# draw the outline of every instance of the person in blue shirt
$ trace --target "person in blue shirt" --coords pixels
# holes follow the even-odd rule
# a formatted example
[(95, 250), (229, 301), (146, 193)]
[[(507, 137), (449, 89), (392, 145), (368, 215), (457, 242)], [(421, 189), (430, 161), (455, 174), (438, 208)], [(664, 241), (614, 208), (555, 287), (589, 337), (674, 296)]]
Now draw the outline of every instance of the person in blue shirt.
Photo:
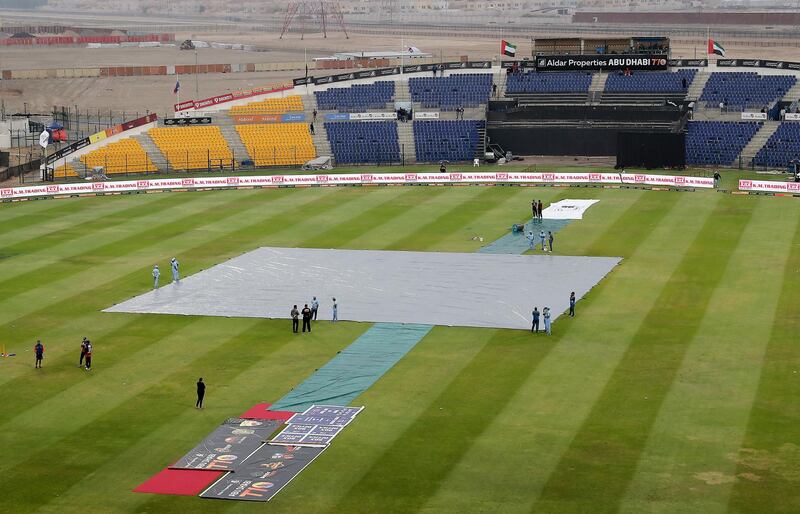
[(332, 313), (332, 322), (337, 322), (338, 320), (338, 306), (337, 302), (335, 298), (333, 298)]
[(545, 331), (548, 336), (551, 335), (551, 324), (550, 317), (551, 319), (550, 308), (548, 307), (544, 307), (542, 313), (544, 319), (544, 323)]
[(540, 312), (539, 312), (537, 307), (534, 307), (533, 311), (532, 312), (532, 326), (531, 331), (535, 333), (539, 333), (539, 324)]
[(173, 282), (178, 282), (180, 281), (179, 270), (179, 263), (176, 258), (172, 258), (171, 261), (171, 266)]
[(319, 303), (315, 295), (312, 299), (311, 304), (312, 317), (316, 322), (318, 309), (319, 307)]
[(574, 318), (575, 314), (575, 305), (576, 301), (575, 292), (570, 293), (569, 304), (569, 316)]
[(160, 272), (158, 266), (159, 265), (155, 265), (153, 269), (152, 274), (154, 281), (153, 289), (158, 289), (159, 283)]
[(546, 239), (545, 232), (542, 230), (540, 230), (540, 238), (542, 250), (543, 252), (547, 250), (546, 245)]

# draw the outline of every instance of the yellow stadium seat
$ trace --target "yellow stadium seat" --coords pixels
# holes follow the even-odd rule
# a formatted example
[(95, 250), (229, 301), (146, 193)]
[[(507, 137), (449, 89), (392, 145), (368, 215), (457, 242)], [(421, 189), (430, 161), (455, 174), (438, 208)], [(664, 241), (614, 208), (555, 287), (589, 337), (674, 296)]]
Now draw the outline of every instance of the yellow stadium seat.
[(228, 168), (233, 165), (233, 155), (218, 126), (192, 126), (190, 127), (175, 127), (150, 129), (149, 134), (155, 143), (169, 162), (171, 167), (177, 169), (187, 169)]
[(81, 161), (88, 171), (96, 167), (103, 167), (106, 174), (155, 172), (156, 167), (138, 141), (128, 138), (104, 146), (80, 157)]
[(73, 177), (77, 177), (78, 175), (74, 168), (71, 164), (64, 164), (59, 166), (54, 169), (54, 177), (56, 178)]
[(316, 153), (308, 126), (303, 123), (284, 123), (282, 124), (267, 124), (237, 125), (236, 129), (256, 166), (286, 166), (302, 164), (316, 157)]
[(244, 105), (231, 107), (230, 111), (230, 115), (259, 115), (282, 114), (290, 112), (302, 112), (304, 108), (301, 95), (292, 95), (287, 97), (277, 98), (270, 98), (256, 102), (249, 103)]

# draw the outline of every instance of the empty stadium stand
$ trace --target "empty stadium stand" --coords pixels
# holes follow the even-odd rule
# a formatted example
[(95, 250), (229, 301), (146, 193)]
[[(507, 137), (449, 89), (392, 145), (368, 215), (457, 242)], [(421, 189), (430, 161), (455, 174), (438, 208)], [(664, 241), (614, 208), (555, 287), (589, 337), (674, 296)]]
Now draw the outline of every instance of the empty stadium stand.
[(714, 72), (710, 76), (699, 100), (715, 108), (720, 102), (724, 102), (729, 110), (743, 110), (747, 108), (754, 108), (769, 107), (772, 103), (781, 98), (794, 86), (797, 81), (796, 77), (788, 75), (760, 75), (755, 72)]
[(492, 74), (454, 74), (446, 77), (415, 77), (409, 79), (409, 88), (412, 101), (421, 104), (423, 108), (438, 108), (442, 110), (454, 110), (460, 107), (475, 107), (488, 102), (492, 88)]
[(80, 160), (88, 173), (96, 167), (102, 167), (106, 175), (124, 173), (139, 173), (156, 171), (156, 167), (137, 140), (130, 138), (126, 138), (99, 148), (81, 156)]
[(236, 125), (236, 130), (245, 146), (250, 157), (256, 166), (282, 166), (303, 164), (317, 156), (315, 150), (308, 127), (305, 123), (283, 123), (275, 124)]
[(292, 95), (280, 98), (270, 98), (259, 101), (232, 107), (229, 111), (231, 115), (259, 115), (282, 114), (292, 112), (302, 112), (304, 109), (302, 97), (298, 95)]
[(343, 122), (328, 122), (324, 123), (336, 162), (341, 164), (398, 163), (401, 159), (398, 137), (397, 125), (396, 121), (378, 121), (368, 122), (347, 121)]
[(743, 149), (761, 127), (762, 123), (748, 122), (693, 121), (688, 124), (686, 139), (686, 163), (690, 165), (707, 165), (730, 166), (741, 153)]
[(512, 95), (520, 93), (587, 93), (593, 77), (593, 73), (583, 72), (548, 72), (538, 73), (533, 71), (525, 73), (515, 73), (507, 76), (506, 93)]
[(343, 112), (357, 112), (369, 109), (383, 109), (395, 98), (395, 83), (388, 81), (380, 81), (372, 84), (359, 84), (341, 88), (332, 88), (322, 91), (316, 91), (315, 96), (319, 110), (333, 110)]
[(73, 165), (68, 163), (57, 166), (54, 170), (53, 176), (57, 179), (60, 178), (70, 178), (79, 177)]
[(481, 120), (449, 120), (445, 121), (419, 120), (413, 122), (414, 139), (417, 162), (436, 162), (444, 160), (451, 161), (470, 161), (476, 156), (476, 147), (479, 141), (479, 129), (485, 128), (485, 122)]
[(188, 127), (153, 128), (147, 132), (158, 147), (173, 169), (187, 169), (228, 168), (233, 166), (233, 155), (218, 126), (192, 126)]
[(757, 166), (762, 166), (772, 168), (785, 168), (791, 160), (795, 160), (800, 159), (800, 123), (796, 122), (783, 122), (772, 135), (765, 144), (758, 152), (755, 157), (754, 162)]
[[(610, 74), (605, 85), (605, 92), (641, 93), (662, 92), (668, 92), (686, 94), (697, 72), (697, 69), (681, 69), (674, 72), (636, 72), (628, 76), (617, 73)], [(686, 86), (683, 85), (686, 80)]]

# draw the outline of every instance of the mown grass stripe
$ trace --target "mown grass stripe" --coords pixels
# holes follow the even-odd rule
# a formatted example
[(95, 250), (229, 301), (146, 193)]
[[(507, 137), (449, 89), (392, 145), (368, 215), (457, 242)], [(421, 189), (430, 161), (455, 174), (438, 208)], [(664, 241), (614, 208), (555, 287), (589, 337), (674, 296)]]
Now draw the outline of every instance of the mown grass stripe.
[[(177, 252), (178, 257), (191, 256), (193, 265), (199, 268), (217, 263), (220, 257), (219, 248), (226, 248), (226, 253), (221, 257), (237, 255), (245, 247), (254, 244), (258, 237), (264, 237), (287, 228), (287, 222), (304, 209), (309, 208), (323, 216), (329, 210), (341, 205), (341, 200), (332, 198), (326, 194), (321, 197), (317, 195), (308, 195), (292, 208), (275, 213), (265, 218), (256, 218), (249, 224), (238, 230), (225, 233), (190, 249)], [(14, 326), (7, 325), (1, 328), (7, 329), (18, 339), (26, 337), (30, 338), (38, 334), (21, 332), (40, 325), (46, 320), (57, 322), (53, 317), (57, 312), (65, 323), (102, 309), (120, 298), (126, 298), (141, 292), (142, 285), (141, 272), (133, 272), (117, 280), (108, 282), (63, 300), (54, 305), (28, 314), (15, 320)], [(92, 333), (91, 337), (95, 342), (104, 340), (103, 334)], [(105, 314), (116, 319), (126, 319), (123, 315)], [(0, 377), (0, 384), (8, 377)], [(48, 360), (52, 359), (52, 353), (48, 354)], [(16, 326), (24, 328), (14, 330)]]
[[(389, 192), (392, 194), (384, 199), (381, 203), (359, 213), (354, 217), (342, 221), (327, 229), (324, 233), (306, 240), (299, 246), (321, 248), (340, 248), (369, 231), (381, 227), (397, 217), (418, 207), (421, 203), (433, 201), (441, 196), (447, 190), (443, 188), (410, 188), (399, 193)], [(373, 191), (373, 195), (378, 193)]]
[(60, 201), (29, 201), (7, 205), (0, 204), (0, 236), (16, 231), (26, 230), (41, 224), (48, 224), (55, 218), (72, 215), (78, 212), (96, 208), (99, 202), (124, 201), (129, 197), (115, 197), (114, 199), (86, 198), (82, 202)]
[[(193, 352), (201, 353), (220, 339), (225, 340), (228, 335), (225, 330), (243, 330), (242, 325), (215, 323), (207, 319), (192, 317), (189, 322), (171, 323), (166, 318), (152, 333), (156, 344), (144, 345), (135, 353), (124, 360), (107, 367), (103, 361), (104, 349), (96, 349), (94, 370), (89, 372), (72, 368), (73, 373), (84, 378), (75, 381), (68, 389), (61, 389), (0, 425), (0, 442), (12, 451), (13, 456), (0, 462), (0, 471), (5, 477), (8, 471), (34, 458), (39, 450), (55, 444), (67, 435), (86, 427), (97, 417), (116, 408), (119, 404), (167, 376), (174, 363), (186, 358), (188, 352), (183, 348), (189, 341), (196, 340), (205, 333), (210, 337), (193, 344)], [(43, 369), (36, 372), (45, 381), (47, 371)], [(37, 448), (36, 452), (19, 451), (23, 448)], [(140, 376), (146, 376), (148, 380), (141, 380)], [(52, 420), (59, 420), (54, 427)]]
[(505, 192), (502, 188), (486, 187), (476, 195), (444, 212), (435, 218), (420, 226), (412, 233), (388, 245), (385, 249), (390, 250), (422, 250), (431, 248), (457, 230), (465, 226), (472, 220), (481, 216), (496, 206), (495, 202), (503, 197)]
[[(732, 256), (720, 285), (715, 289), (698, 332), (692, 340), (656, 420), (621, 508), (628, 513), (651, 509), (669, 511), (687, 510), (706, 513), (726, 512), (736, 465), (729, 457), (739, 449), (757, 386), (760, 368), (752, 364), (762, 361), (778, 304), (784, 269), (792, 240), (782, 236), (794, 232), (798, 219), (785, 214), (785, 207), (776, 202), (757, 202), (753, 214)], [(754, 262), (774, 272), (767, 274), (746, 273)], [(660, 479), (667, 473), (672, 477), (667, 483)], [(762, 251), (765, 246), (771, 246), (771, 252)], [(678, 490), (684, 491), (679, 497), (674, 492)]]
[(737, 462), (736, 476), (741, 478), (734, 483), (728, 506), (731, 512), (800, 512), (800, 494), (786, 494), (786, 491), (797, 491), (797, 484), (800, 477), (800, 376), (800, 316), (797, 309), (800, 304), (800, 224), (793, 235), (782, 278), (782, 285), (769, 339), (761, 365), (760, 377), (741, 447), (735, 454), (726, 456)]
[[(435, 490), (438, 484), (459, 460), (464, 452), (504, 407), (513, 393), (526, 378), (531, 368), (536, 366), (561, 336), (555, 336), (539, 345), (531, 345), (528, 332), (496, 330), (490, 340), (454, 378), (447, 387), (378, 458), (362, 478), (354, 484), (333, 510), (342, 512), (417, 511)], [(419, 481), (410, 469), (425, 469), (426, 481)], [(475, 394), (475, 387), (481, 387), (481, 394)]]
[[(538, 490), (560, 455), (558, 448), (569, 445), (569, 434), (574, 433), (594, 401), (593, 384), (604, 383), (616, 360), (613, 345), (634, 330), (627, 324), (620, 327), (614, 316), (623, 311), (634, 327), (640, 311), (655, 293), (632, 296), (615, 294), (633, 282), (649, 291), (655, 281), (656, 291), (659, 285), (658, 278), (647, 275), (642, 280), (639, 259), (654, 255), (670, 264), (661, 247), (663, 240), (679, 230), (661, 232), (687, 221), (674, 196), (660, 196), (653, 199), (661, 208), (650, 213), (660, 219), (660, 230), (655, 232), (638, 232), (636, 238), (627, 238), (625, 232), (615, 231), (600, 236), (610, 238), (609, 243), (633, 259), (625, 261), (579, 302), (577, 318), (562, 318), (553, 325), (555, 333), (564, 335), (559, 342), (529, 374), (507, 405), (464, 453), (458, 464), (439, 485), (422, 510), (428, 511), (453, 510), (469, 510), (474, 497), (470, 492), (480, 488), (482, 492), (479, 510), (527, 510), (538, 494)], [(636, 202), (631, 202), (621, 214), (633, 221), (641, 220)], [(531, 345), (537, 345), (545, 336), (531, 336)], [(498, 459), (485, 459), (486, 454), (503, 455)]]
[[(113, 231), (114, 228), (147, 216), (164, 209), (191, 202), (195, 199), (190, 195), (178, 195), (178, 197), (158, 196), (143, 199), (144, 203), (139, 202), (123, 210), (103, 210), (99, 212), (93, 211), (89, 213), (93, 219), (84, 220), (70, 216), (65, 219), (68, 226), (42, 233), (27, 233), (25, 239), (0, 246), (0, 256), (20, 256), (30, 260), (32, 254), (43, 251), (55, 246), (104, 232)], [(118, 208), (109, 202), (108, 207)]]
[[(315, 207), (319, 207), (315, 211), (320, 216), (324, 216), (327, 209), (343, 209), (347, 203), (343, 204), (341, 199), (332, 198), (327, 195), (317, 199), (319, 201), (328, 203), (326, 208), (321, 202)], [(255, 222), (253, 226), (257, 227), (264, 231), (278, 231), (286, 229), (286, 224), (280, 223), (269, 224), (265, 225)], [(241, 234), (234, 232), (226, 234), (219, 239), (224, 239), (229, 240), (227, 238), (240, 236)], [(211, 243), (207, 243), (202, 247), (207, 248), (217, 248), (218, 240)], [(278, 214), (277, 217), (291, 216), (295, 212), (289, 211)], [(303, 224), (314, 224), (314, 217), (304, 220)], [(353, 200), (363, 200), (362, 196), (358, 195), (353, 198)], [(213, 324), (217, 322), (210, 318), (207, 322)], [(301, 208), (301, 205), (296, 208)]]
[[(115, 509), (127, 509), (137, 512), (173, 512), (187, 510), (186, 504), (172, 507), (167, 496), (132, 494), (130, 490), (190, 449), (226, 418), (238, 415), (258, 401), (271, 401), (280, 396), (283, 385), (297, 382), (305, 374), (327, 360), (365, 328), (357, 324), (343, 323), (326, 326), (325, 333), (298, 337), (288, 332), (279, 320), (262, 320), (250, 330), (188, 365), (183, 365), (161, 383), (167, 391), (150, 400), (147, 404), (170, 406), (169, 414), (158, 421), (150, 432), (136, 439), (131, 439), (124, 449), (116, 453), (57, 498), (51, 498), (46, 505), (37, 508), (37, 512), (65, 512), (73, 504), (106, 506), (109, 493), (115, 497)], [(209, 382), (204, 411), (195, 411), (192, 386), (199, 373)], [(105, 483), (116, 484), (118, 489), (97, 490), (95, 476), (102, 476)], [(121, 420), (121, 423), (134, 422), (135, 418)], [(251, 357), (243, 362), (241, 356), (246, 354)]]
[(204, 206), (199, 202), (194, 203), (200, 208), (182, 217), (174, 219), (166, 218), (156, 225), (146, 227), (124, 238), (72, 256), (69, 261), (64, 261), (48, 266), (46, 270), (36, 267), (27, 272), (0, 281), (0, 295), (3, 299), (0, 305), (13, 300), (18, 294), (31, 291), (32, 287), (41, 282), (52, 283), (47, 277), (56, 276), (62, 281), (92, 267), (156, 244), (162, 241), (199, 228), (217, 221), (233, 217), (248, 209), (257, 198), (258, 192), (251, 192), (242, 198), (230, 197), (221, 203), (211, 202)]
[[(721, 281), (732, 251), (737, 246), (754, 207), (732, 197), (726, 197), (719, 201), (713, 213), (706, 221), (667, 283), (633, 339), (598, 400), (545, 485), (534, 511), (568, 508), (591, 508), (601, 505), (608, 509), (616, 509), (629, 484), (656, 416), (682, 362), (688, 343), (697, 331), (712, 293)], [(604, 476), (603, 488), (585, 487), (598, 475)]]
[[(107, 412), (96, 414), (96, 407), (88, 410), (96, 415), (91, 419), (83, 419), (81, 423), (68, 433), (46, 445), (37, 445), (35, 450), (26, 460), (3, 471), (3, 480), (9, 490), (4, 500), (27, 509), (35, 509), (63, 492), (127, 449), (129, 445), (146, 436), (154, 429), (170, 421), (161, 410), (147, 408), (152, 404), (179, 398), (183, 400), (175, 407), (178, 412), (185, 411), (190, 404), (193, 385), (199, 375), (208, 375), (202, 371), (223, 361), (229, 362), (245, 352), (260, 357), (274, 352), (293, 340), (289, 334), (274, 334), (269, 341), (263, 341), (264, 324), (256, 322), (241, 332), (222, 339), (215, 337), (194, 348), (176, 369), (158, 378), (157, 382), (138, 388), (135, 394), (127, 394), (123, 401)], [(40, 489), (31, 483), (30, 476), (37, 476), (39, 480), (46, 480), (52, 472), (51, 462), (70, 462), (70, 468), (58, 470), (58, 480), (48, 488), (48, 495), (42, 495)], [(227, 371), (223, 370), (211, 382), (231, 379), (244, 370), (239, 366), (233, 366)], [(86, 445), (91, 445), (96, 451), (91, 456), (76, 460), (72, 458), (76, 450), (82, 449)], [(168, 367), (161, 371), (166, 371), (177, 362), (171, 358)], [(164, 458), (178, 458), (180, 450), (176, 449), (176, 454)], [(206, 429), (210, 423), (204, 418)], [(194, 442), (186, 442), (190, 449)]]

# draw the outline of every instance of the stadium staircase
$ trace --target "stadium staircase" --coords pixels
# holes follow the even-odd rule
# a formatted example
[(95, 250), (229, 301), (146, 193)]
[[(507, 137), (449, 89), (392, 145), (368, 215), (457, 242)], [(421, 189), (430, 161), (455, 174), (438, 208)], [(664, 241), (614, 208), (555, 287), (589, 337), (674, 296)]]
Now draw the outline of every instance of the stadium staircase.
[(736, 161), (741, 163), (745, 166), (750, 166), (753, 159), (769, 140), (772, 135), (777, 131), (781, 124), (779, 121), (768, 121), (763, 123), (761, 129), (757, 132), (743, 149)]
[(398, 134), (398, 138), (400, 146), (401, 156), (406, 164), (416, 162), (416, 148), (413, 129), (413, 122), (409, 121), (409, 122), (402, 123), (398, 121), (397, 124)]
[(170, 167), (166, 158), (147, 132), (133, 137), (133, 139), (137, 140), (160, 172), (164, 172), (169, 171)]
[(474, 154), (474, 158), (479, 159), (483, 162), (487, 145), (486, 136), (486, 125), (478, 128), (478, 139)]
[(591, 83), (588, 90), (588, 103), (593, 104), (599, 103), (599, 102), (602, 97), (608, 77), (608, 73), (601, 72), (593, 74)]
[(711, 75), (709, 72), (700, 70), (696, 73), (693, 81), (689, 86), (686, 96), (687, 101), (688, 100), (697, 102), (701, 95)]
[(793, 102), (797, 101), (800, 97), (800, 80), (792, 86), (786, 93), (783, 98), (783, 100)]
[[(318, 111), (317, 120), (314, 122), (315, 134), (311, 136), (316, 152), (316, 156), (328, 156), (332, 157), (333, 155), (324, 122), (324, 115)], [(313, 112), (317, 107), (316, 96), (312, 95), (303, 96), (304, 112), (306, 120), (310, 123), (313, 118)]]
[[(413, 122), (402, 123), (397, 121), (399, 145), (402, 157), (406, 163), (412, 163), (416, 162), (416, 147), (413, 129)], [(399, 102), (411, 102), (411, 96), (408, 81), (397, 81), (395, 85), (395, 100)], [(412, 103), (412, 110), (424, 110), (421, 105)], [(456, 113), (448, 113), (454, 116)], [(446, 113), (441, 113), (440, 116), (444, 115)]]
[(220, 130), (230, 149), (236, 162), (238, 168), (244, 160), (253, 160), (248, 151), (235, 127), (235, 121), (228, 116), (223, 116), (215, 120), (219, 126)]

